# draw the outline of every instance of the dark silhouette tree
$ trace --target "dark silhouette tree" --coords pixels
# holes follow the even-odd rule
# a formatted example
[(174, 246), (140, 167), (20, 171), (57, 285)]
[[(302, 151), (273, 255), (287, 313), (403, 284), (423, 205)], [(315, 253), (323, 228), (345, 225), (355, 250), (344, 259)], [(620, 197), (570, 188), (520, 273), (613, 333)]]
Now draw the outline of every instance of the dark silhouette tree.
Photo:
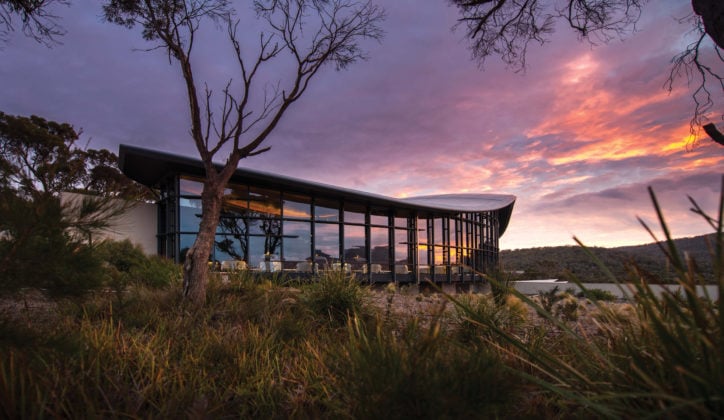
[(131, 180), (121, 173), (117, 165), (117, 155), (105, 149), (81, 149), (75, 144), (81, 135), (69, 124), (50, 121), (38, 116), (23, 117), (10, 115), (0, 112), (0, 188), (12, 190), (15, 195), (31, 199), (45, 194), (56, 196), (62, 192), (80, 192), (89, 193), (99, 196), (132, 199), (149, 199), (153, 197), (153, 191)]
[[(465, 27), (473, 57), (482, 65), (489, 56), (498, 55), (509, 66), (517, 71), (524, 69), (526, 64), (526, 53), (530, 42), (544, 43), (558, 21), (565, 21), (581, 38), (593, 42), (606, 42), (633, 30), (641, 14), (645, 0), (449, 0), (459, 9), (461, 16), (458, 22)], [(678, 78), (684, 77), (693, 88), (694, 112), (691, 121), (691, 133), (697, 133), (715, 104), (714, 95), (724, 93), (724, 74), (721, 69), (724, 62), (724, 0), (692, 0), (693, 13), (682, 20), (691, 22), (695, 40), (673, 59), (673, 63), (666, 86), (670, 91)], [(713, 54), (705, 54), (705, 49), (710, 47), (709, 41), (713, 42)], [(705, 130), (709, 135), (711, 126)]]
[(57, 22), (57, 17), (48, 10), (53, 4), (64, 5), (70, 4), (65, 0), (0, 0), (0, 42), (7, 42), (12, 34), (19, 27), (25, 35), (43, 44), (50, 45), (66, 32)]
[[(169, 60), (179, 65), (188, 97), (191, 136), (205, 168), (205, 177), (202, 193), (202, 215), (196, 240), (187, 253), (184, 265), (184, 297), (197, 304), (204, 303), (208, 276), (207, 261), (211, 252), (221, 211), (224, 188), (241, 160), (269, 150), (262, 146), (286, 112), (305, 92), (322, 67), (330, 63), (340, 70), (365, 57), (359, 42), (366, 39), (381, 39), (382, 33), (379, 24), (384, 17), (382, 10), (373, 5), (352, 0), (258, 0), (253, 3), (253, 11), (266, 28), (255, 36), (242, 38), (239, 18), (226, 0), (109, 0), (104, 6), (104, 14), (108, 21), (130, 27), (141, 25), (145, 39), (155, 43), (155, 48), (166, 50)], [(195, 76), (192, 55), (195, 40), (203, 22), (225, 28), (237, 66), (236, 83), (230, 79), (221, 92), (221, 106), (212, 105), (212, 92), (206, 85), (202, 94)], [(281, 61), (284, 57), (292, 68), (285, 85), (280, 77), (275, 85), (269, 85), (259, 73), (272, 61)], [(256, 54), (251, 55), (245, 41), (257, 42)], [(224, 156), (224, 165), (217, 166), (212, 162), (217, 155)]]
[[(83, 150), (74, 145), (80, 136), (71, 125), (49, 121), (37, 116), (25, 117), (8, 115), (0, 112), (0, 292), (13, 292), (25, 287), (37, 287), (52, 295), (80, 294), (99, 285), (102, 277), (100, 262), (94, 255), (88, 240), (91, 234), (108, 229), (113, 219), (123, 213), (130, 205), (117, 197), (137, 198), (151, 192), (124, 176), (117, 168), (115, 155), (106, 150)], [(73, 191), (91, 192), (96, 195), (65, 201), (61, 200), (60, 193)]]

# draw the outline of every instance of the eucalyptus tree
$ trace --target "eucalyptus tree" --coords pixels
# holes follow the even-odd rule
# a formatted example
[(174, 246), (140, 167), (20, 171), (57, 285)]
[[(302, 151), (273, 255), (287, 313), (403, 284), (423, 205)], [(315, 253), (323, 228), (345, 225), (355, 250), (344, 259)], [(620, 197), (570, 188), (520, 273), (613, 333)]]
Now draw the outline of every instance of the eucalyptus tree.
[[(459, 24), (465, 28), (473, 57), (482, 65), (489, 56), (500, 56), (506, 64), (516, 70), (525, 69), (527, 49), (530, 43), (544, 43), (560, 20), (581, 38), (593, 42), (606, 42), (634, 30), (647, 0), (449, 0), (460, 12)], [(691, 123), (692, 132), (697, 132), (700, 126), (715, 141), (723, 145), (724, 140), (713, 123), (705, 124), (714, 109), (717, 99), (724, 91), (724, 0), (692, 0), (692, 14), (681, 19), (691, 25), (692, 41), (673, 60), (666, 86), (671, 91), (676, 80), (683, 76), (693, 89), (694, 111)], [(719, 119), (723, 116), (718, 112)]]
[[(100, 284), (102, 274), (99, 260), (95, 256), (89, 239), (93, 234), (109, 229), (114, 219), (134, 203), (123, 199), (149, 198), (150, 191), (128, 179), (117, 169), (117, 156), (106, 150), (81, 149), (75, 145), (80, 135), (70, 124), (50, 121), (38, 116), (14, 116), (0, 112), (0, 293), (13, 292), (25, 287), (36, 287), (50, 294), (80, 294)], [(83, 196), (63, 201), (60, 196), (65, 192), (84, 192)]]
[(51, 10), (54, 5), (67, 5), (70, 3), (66, 0), (0, 0), (0, 42), (7, 42), (13, 32), (19, 29), (27, 36), (41, 43), (48, 45), (52, 44), (57, 38), (63, 35), (65, 31), (57, 22), (58, 18), (53, 14)]
[[(151, 49), (162, 49), (180, 70), (187, 94), (190, 123), (190, 136), (199, 154), (205, 170), (202, 193), (202, 212), (198, 234), (184, 261), (184, 297), (198, 305), (204, 302), (208, 275), (207, 262), (211, 252), (222, 207), (224, 188), (241, 160), (270, 150), (264, 144), (291, 106), (298, 101), (327, 64), (341, 70), (367, 56), (361, 44), (365, 40), (379, 40), (382, 36), (380, 24), (385, 15), (382, 9), (370, 3), (351, 0), (259, 0), (252, 3), (248, 13), (254, 13), (254, 23), (264, 28), (254, 32), (241, 23), (239, 11), (227, 0), (108, 0), (104, 7), (104, 15), (107, 20), (130, 28), (139, 25), (146, 40), (152, 43)], [(236, 69), (220, 93), (219, 104), (211, 103), (215, 96), (207, 84), (201, 84), (196, 77), (193, 51), (199, 32), (204, 25), (223, 28)], [(223, 160), (223, 164), (216, 166), (215, 159)], [(281, 76), (283, 69), (288, 69), (289, 73)], [(276, 83), (269, 83), (269, 79), (276, 79)]]

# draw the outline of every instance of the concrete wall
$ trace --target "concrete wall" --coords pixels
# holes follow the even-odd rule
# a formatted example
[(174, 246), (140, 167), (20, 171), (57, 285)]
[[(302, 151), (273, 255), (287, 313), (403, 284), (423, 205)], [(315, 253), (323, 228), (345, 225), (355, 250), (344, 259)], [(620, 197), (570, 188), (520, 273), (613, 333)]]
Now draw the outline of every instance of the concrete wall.
[[(140, 246), (147, 255), (153, 255), (157, 254), (157, 205), (153, 203), (138, 202), (129, 209), (123, 214), (112, 221), (110, 230), (96, 234), (92, 239), (94, 242), (102, 239), (109, 239), (119, 241), (128, 239), (133, 243)], [(61, 201), (65, 203), (82, 200), (85, 195), (74, 193), (66, 193), (61, 193)]]

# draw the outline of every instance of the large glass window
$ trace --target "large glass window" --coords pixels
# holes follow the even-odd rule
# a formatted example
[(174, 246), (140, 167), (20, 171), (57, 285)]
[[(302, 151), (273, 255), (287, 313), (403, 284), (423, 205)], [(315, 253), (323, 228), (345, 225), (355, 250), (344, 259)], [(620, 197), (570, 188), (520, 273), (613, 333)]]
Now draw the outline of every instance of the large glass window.
[(352, 270), (363, 270), (363, 266), (367, 263), (367, 251), (365, 245), (365, 230), (364, 226), (346, 225), (344, 227), (344, 262), (350, 264)]
[(389, 224), (389, 218), (387, 215), (383, 214), (371, 214), (370, 224), (374, 225), (383, 226), (388, 226)]
[(411, 264), (411, 256), (408, 251), (410, 250), (412, 244), (409, 243), (408, 230), (400, 229), (395, 229), (394, 234), (394, 246), (395, 264)]
[(379, 271), (389, 271), (390, 267), (389, 252), (390, 254), (389, 235), (389, 230), (386, 228), (373, 227), (370, 231), (371, 256), (372, 272)]
[(249, 206), (252, 211), (260, 214), (261, 215), (268, 215), (281, 216), (281, 208), (280, 193), (276, 191), (265, 189), (251, 187), (249, 193)]
[[(264, 271), (276, 271), (267, 267), (266, 262), (280, 262), (280, 250), (278, 245), (275, 247), (270, 244), (275, 239), (259, 235), (255, 235), (249, 237), (249, 264), (251, 268), (256, 268), (261, 269)], [(276, 243), (280, 245), (280, 241)], [(272, 265), (271, 267), (276, 267)]]
[(434, 221), (433, 228), (434, 244), (438, 245), (442, 245), (444, 243), (443, 236), (443, 220), (440, 218), (435, 218)]
[(215, 238), (214, 249), (214, 260), (219, 261), (238, 261), (242, 260), (246, 261), (249, 257), (245, 254), (246, 248), (246, 238), (242, 237), (237, 237), (230, 235), (221, 235), (217, 234)]
[(402, 281), (404, 282), (413, 280), (411, 273), (414, 268), (413, 263), (413, 254), (415, 251), (413, 244), (410, 243), (409, 235), (410, 231), (406, 229), (394, 229), (394, 270), (397, 281)]
[(311, 235), (310, 222), (284, 221), (283, 253), (284, 263), (284, 268), (292, 269), (296, 268), (296, 263), (307, 261), (311, 256)]
[(330, 202), (321, 202), (315, 205), (314, 212), (315, 210), (315, 220), (325, 222), (339, 222), (339, 208), (337, 203)]
[(182, 232), (197, 232), (199, 229), (199, 225), (201, 218), (201, 200), (199, 199), (179, 198), (179, 211), (180, 225), (179, 230)]
[(330, 268), (331, 264), (339, 261), (339, 224), (329, 224), (317, 223), (315, 226), (315, 252), (314, 259), (320, 269)]
[(297, 219), (311, 219), (311, 205), (309, 197), (296, 196), (285, 193), (283, 203), (283, 217), (286, 219), (292, 218)]
[(234, 210), (249, 209), (249, 194), (248, 187), (246, 186), (233, 185), (226, 189), (224, 193), (223, 203), (225, 209)]
[(202, 192), (203, 186), (202, 181), (199, 179), (190, 178), (186, 177), (179, 178), (179, 191), (181, 195), (189, 195), (200, 196)]
[(350, 211), (345, 211), (344, 214), (344, 223), (363, 224), (365, 223), (365, 214), (360, 212)]

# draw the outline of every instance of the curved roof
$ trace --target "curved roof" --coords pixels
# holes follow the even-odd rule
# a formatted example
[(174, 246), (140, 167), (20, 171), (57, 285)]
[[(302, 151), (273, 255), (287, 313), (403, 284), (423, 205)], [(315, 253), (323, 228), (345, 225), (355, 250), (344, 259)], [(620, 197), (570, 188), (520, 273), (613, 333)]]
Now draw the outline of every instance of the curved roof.
[(453, 208), (458, 210), (470, 212), (501, 209), (511, 205), (515, 202), (516, 197), (512, 195), (500, 194), (446, 194), (436, 195), (418, 196), (400, 199), (404, 201), (422, 206), (435, 207), (442, 209), (448, 209)]
[[(500, 216), (499, 235), (503, 234), (509, 223), (516, 197), (512, 195), (496, 194), (452, 194), (432, 195), (404, 198), (395, 198), (369, 193), (253, 170), (238, 168), (230, 182), (255, 185), (264, 188), (277, 189), (329, 199), (337, 199), (377, 207), (390, 207), (401, 213), (425, 213), (435, 215), (452, 214), (461, 212), (498, 211)], [(119, 145), (119, 166), (123, 173), (136, 181), (148, 186), (156, 186), (162, 179), (170, 174), (176, 173), (203, 178), (205, 170), (200, 160), (127, 145)]]

